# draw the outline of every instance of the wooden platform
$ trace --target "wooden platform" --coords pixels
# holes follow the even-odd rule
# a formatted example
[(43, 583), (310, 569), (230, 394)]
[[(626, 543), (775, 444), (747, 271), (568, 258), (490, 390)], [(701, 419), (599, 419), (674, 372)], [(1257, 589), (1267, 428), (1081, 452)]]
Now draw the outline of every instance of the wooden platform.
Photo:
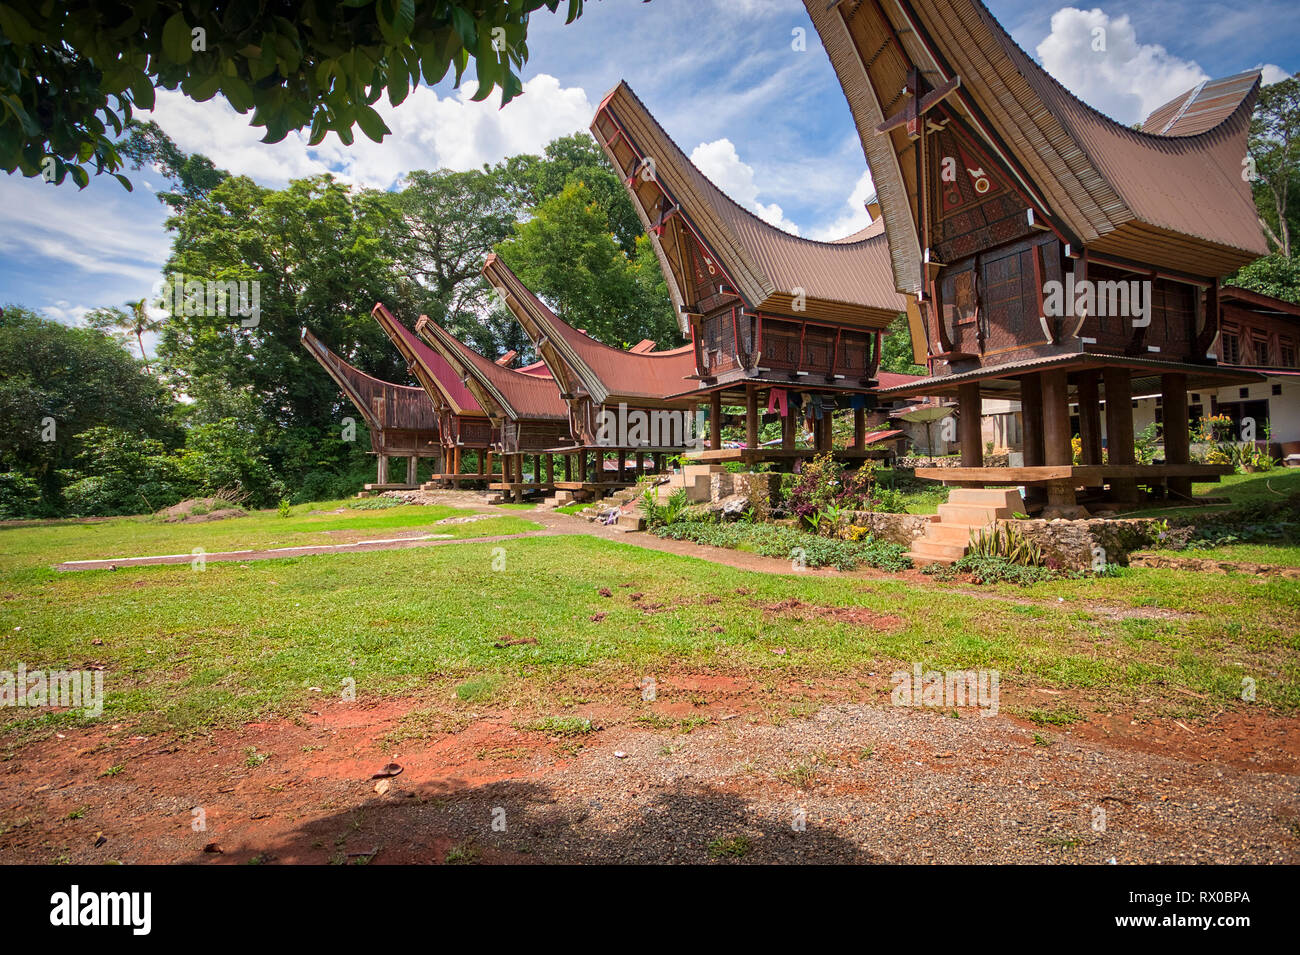
[[(716, 464), (737, 462), (752, 463), (767, 461), (792, 461), (800, 459), (809, 459), (825, 452), (815, 450), (811, 448), (797, 449), (763, 448), (761, 449), (723, 449), (694, 452), (681, 455), (685, 460), (693, 463)], [(860, 461), (888, 456), (889, 449), (881, 447), (860, 450), (848, 448), (835, 448), (831, 453), (835, 461)]]
[(1182, 465), (1090, 465), (1001, 467), (916, 468), (915, 473), (917, 477), (940, 481), (945, 484), (977, 486), (1058, 484), (1070, 483), (1076, 486), (1099, 486), (1109, 480), (1127, 479), (1142, 483), (1162, 483), (1170, 478), (1187, 478), (1204, 483), (1217, 483), (1222, 476), (1234, 473), (1232, 465), (1188, 464)]

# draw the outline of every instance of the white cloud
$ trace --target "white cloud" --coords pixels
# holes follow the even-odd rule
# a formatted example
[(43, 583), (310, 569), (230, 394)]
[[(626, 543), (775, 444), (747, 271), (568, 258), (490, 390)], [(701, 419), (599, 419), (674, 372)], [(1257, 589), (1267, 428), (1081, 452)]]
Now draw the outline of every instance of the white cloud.
[(156, 279), (170, 247), (170, 238), (162, 227), (165, 210), (150, 194), (131, 196), (108, 176), (96, 177), (87, 189), (78, 191), (69, 181), (55, 187), (37, 179), (10, 176), (0, 177), (0, 252), (23, 262), (26, 268), (36, 267), (46, 274), (49, 290), (62, 289), (72, 270), (134, 282), (146, 291)]
[(1035, 48), (1040, 61), (1049, 73), (1087, 103), (1121, 123), (1130, 124), (1141, 121), (1155, 109), (1210, 77), (1196, 62), (1180, 59), (1158, 44), (1140, 44), (1128, 15), (1113, 18), (1097, 8), (1087, 11), (1065, 6), (1051, 16), (1051, 33)]
[(356, 129), (353, 146), (344, 146), (333, 133), (316, 147), (309, 146), (307, 130), (295, 132), (276, 145), (260, 143), (264, 130), (247, 125), (251, 115), (240, 115), (220, 97), (200, 104), (177, 93), (160, 92), (153, 117), (184, 151), (204, 153), (220, 167), (270, 186), (283, 186), (290, 180), (331, 171), (344, 181), (372, 188), (389, 188), (411, 170), (443, 167), (460, 170), (475, 168), (521, 152), (539, 152), (552, 139), (586, 129), (595, 110), (582, 87), (563, 87), (552, 75), (540, 74), (525, 82), (523, 94), (501, 109), (499, 90), (480, 103), (470, 102), (476, 86), (472, 81), (444, 98), (425, 85), (415, 89), (399, 107), (392, 107), (384, 97), (375, 107), (393, 132), (380, 143), (371, 142)]
[(845, 200), (843, 208), (839, 216), (828, 224), (812, 230), (810, 238), (825, 241), (836, 240), (864, 229), (872, 221), (866, 210), (866, 203), (874, 197), (876, 192), (870, 172), (864, 171)]
[(1261, 82), (1263, 86), (1268, 86), (1289, 78), (1292, 75), (1278, 65), (1271, 64), (1259, 64), (1254, 68), (1262, 72), (1262, 77)]
[(51, 304), (46, 304), (40, 310), (49, 317), (63, 324), (72, 325), (80, 324), (85, 315), (91, 310), (91, 306), (87, 306), (83, 304), (73, 304), (64, 299), (60, 299)]
[(691, 161), (716, 185), (732, 199), (770, 224), (797, 235), (799, 227), (785, 218), (781, 207), (777, 203), (765, 204), (758, 201), (759, 188), (756, 182), (754, 169), (740, 159), (733, 143), (727, 137), (712, 142), (699, 144), (690, 155)]

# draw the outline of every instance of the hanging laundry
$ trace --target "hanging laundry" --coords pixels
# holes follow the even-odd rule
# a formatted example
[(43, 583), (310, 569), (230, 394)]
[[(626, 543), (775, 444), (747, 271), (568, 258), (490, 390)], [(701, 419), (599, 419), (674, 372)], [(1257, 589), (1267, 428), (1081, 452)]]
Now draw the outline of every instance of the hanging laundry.
[(787, 393), (785, 389), (774, 388), (769, 391), (767, 410), (769, 412), (778, 412), (781, 417), (786, 417), (788, 413), (787, 400)]
[(813, 394), (811, 397), (811, 402), (812, 416), (814, 420), (820, 421), (823, 416), (823, 397), (819, 394)]

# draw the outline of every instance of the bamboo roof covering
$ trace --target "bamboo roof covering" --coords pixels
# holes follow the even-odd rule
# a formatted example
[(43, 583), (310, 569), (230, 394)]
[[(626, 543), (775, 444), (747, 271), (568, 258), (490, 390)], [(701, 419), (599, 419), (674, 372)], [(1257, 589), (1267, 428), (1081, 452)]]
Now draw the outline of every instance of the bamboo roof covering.
[(659, 258), (684, 334), (688, 323), (683, 311), (692, 305), (691, 279), (682, 245), (697, 241), (706, 256), (718, 264), (748, 308), (789, 313), (795, 300), (803, 297), (809, 315), (876, 328), (886, 327), (906, 306), (891, 281), (888, 243), (882, 228), (870, 228), (834, 242), (815, 241), (782, 231), (736, 203), (703, 174), (657, 122), (626, 82), (620, 82), (602, 101), (590, 128), (621, 175)]

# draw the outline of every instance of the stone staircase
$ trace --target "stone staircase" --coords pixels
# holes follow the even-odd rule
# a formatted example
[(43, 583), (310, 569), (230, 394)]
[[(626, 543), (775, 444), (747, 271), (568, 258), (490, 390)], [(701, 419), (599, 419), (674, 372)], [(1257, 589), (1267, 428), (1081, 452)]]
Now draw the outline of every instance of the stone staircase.
[(1025, 506), (1018, 489), (986, 489), (954, 488), (950, 493), (948, 503), (939, 505), (938, 518), (927, 525), (924, 536), (914, 541), (910, 553), (914, 563), (918, 567), (932, 563), (951, 564), (966, 555), (971, 534), (999, 520), (1011, 519), (1016, 512), (1023, 512)]
[(698, 503), (709, 502), (711, 495), (711, 475), (724, 472), (725, 468), (720, 465), (686, 465), (680, 472), (668, 475), (668, 480), (655, 487), (656, 502), (663, 504), (676, 490), (685, 489), (689, 503)]

